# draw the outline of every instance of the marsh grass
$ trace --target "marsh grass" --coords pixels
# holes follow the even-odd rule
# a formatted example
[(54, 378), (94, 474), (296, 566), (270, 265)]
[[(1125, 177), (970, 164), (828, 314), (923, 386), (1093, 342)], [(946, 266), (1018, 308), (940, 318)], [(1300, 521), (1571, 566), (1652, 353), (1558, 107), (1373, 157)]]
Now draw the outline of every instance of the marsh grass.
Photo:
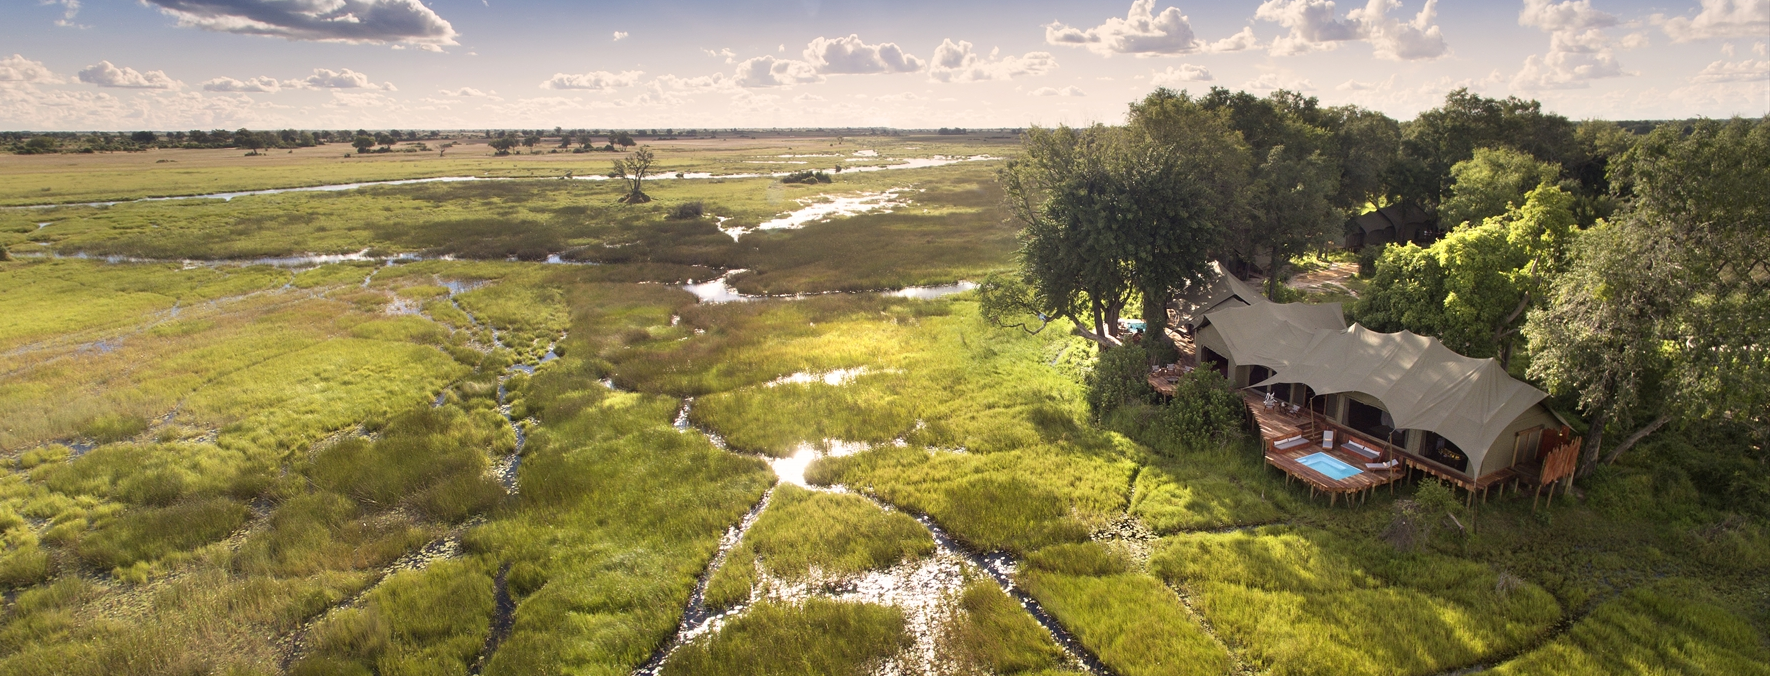
[(964, 664), (982, 673), (997, 674), (1032, 674), (1055, 671), (1067, 661), (1067, 657), (1042, 626), (1016, 602), (989, 580), (976, 580), (966, 585), (959, 594), (957, 614), (946, 629), (953, 655)]
[(887, 658), (912, 645), (901, 611), (890, 607), (813, 598), (795, 606), (778, 602), (761, 602), (727, 624), (709, 638), (682, 646), (665, 665), (662, 673), (672, 676), (699, 676), (777, 674), (797, 674), (827, 676), (868, 674)]
[(882, 569), (931, 554), (936, 546), (924, 527), (902, 512), (887, 512), (858, 495), (815, 492), (787, 484), (778, 487), (764, 512), (710, 580), (705, 602), (712, 608), (725, 608), (748, 600), (761, 575), (789, 582), (816, 575), (826, 579), (838, 579), (869, 570)]
[(1191, 591), (1199, 609), (1224, 639), (1248, 661), (1275, 674), (1344, 673), (1348, 674), (1429, 673), (1518, 649), (1548, 629), (1560, 616), (1560, 607), (1550, 595), (1534, 584), (1499, 585), (1499, 573), (1483, 564), (1436, 554), (1402, 554), (1374, 541), (1354, 540), (1313, 529), (1274, 526), (1236, 533), (1181, 535), (1164, 540), (1149, 565), (1163, 579)]
[(1627, 591), (1622, 597), (1603, 603), (1562, 636), (1492, 670), (1497, 675), (1530, 674), (1557, 676), (1578, 676), (1629, 673), (1737, 674), (1742, 676), (1770, 674), (1770, 655), (1759, 632), (1744, 618), (1715, 603), (1710, 594), (1689, 580), (1674, 579)]
[(1025, 588), (1085, 646), (1116, 673), (1128, 676), (1153, 676), (1159, 674), (1220, 674), (1230, 672), (1231, 657), (1189, 614), (1176, 594), (1153, 576), (1133, 570), (1128, 561), (1093, 542), (1052, 546), (1029, 555), (1020, 579)]
[(475, 662), (489, 630), (494, 601), (492, 576), (473, 560), (440, 561), (422, 570), (395, 573), (374, 589), (361, 606), (336, 612), (315, 628), (315, 651), (290, 669), (290, 674), (374, 673), (378, 674), (463, 673)]

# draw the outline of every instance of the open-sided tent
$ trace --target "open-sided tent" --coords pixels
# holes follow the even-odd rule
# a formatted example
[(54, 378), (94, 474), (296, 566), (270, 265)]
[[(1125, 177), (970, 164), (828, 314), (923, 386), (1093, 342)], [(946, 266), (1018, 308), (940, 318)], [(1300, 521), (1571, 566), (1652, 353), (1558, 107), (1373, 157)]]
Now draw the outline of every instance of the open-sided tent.
[(1355, 324), (1341, 332), (1325, 332), (1305, 350), (1293, 357), (1257, 386), (1272, 383), (1304, 383), (1318, 394), (1359, 393), (1377, 400), (1392, 417), (1394, 428), (1427, 430), (1449, 440), (1468, 455), (1469, 467), (1477, 475), (1489, 466), (1487, 454), (1497, 446), (1509, 448), (1510, 444), (1495, 444), (1548, 395), (1510, 376), (1495, 360), (1467, 358), (1448, 349), (1436, 339), (1406, 332), (1380, 333)]

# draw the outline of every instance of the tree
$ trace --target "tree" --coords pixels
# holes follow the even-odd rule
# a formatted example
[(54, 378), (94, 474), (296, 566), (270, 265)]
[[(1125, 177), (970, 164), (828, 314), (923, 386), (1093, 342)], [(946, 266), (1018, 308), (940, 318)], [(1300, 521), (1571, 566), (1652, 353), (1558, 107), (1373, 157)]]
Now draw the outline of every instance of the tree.
[(398, 141), (398, 138), (391, 135), (385, 132), (377, 132), (374, 136), (377, 145), (390, 150), (392, 145)]
[(502, 136), (494, 139), (487, 144), (496, 151), (496, 155), (508, 155), (519, 143), (518, 139), (512, 136)]
[(642, 191), (642, 184), (654, 161), (654, 155), (648, 146), (642, 146), (629, 157), (616, 160), (609, 177), (624, 181), (627, 187), (627, 194), (619, 201), (629, 204), (638, 204), (651, 201), (651, 198)]
[(1503, 100), (1483, 98), (1463, 88), (1448, 93), (1443, 106), (1422, 112), (1412, 121), (1402, 126), (1402, 160), (1393, 178), (1401, 189), (1399, 197), (1435, 211), (1449, 193), (1452, 182), (1451, 168), (1457, 163), (1471, 158), (1475, 149), (1483, 147), (1510, 147), (1529, 154), (1541, 160), (1561, 164), (1579, 158), (1573, 123), (1562, 116), (1543, 113), (1539, 102), (1511, 97)]
[(1440, 206), (1440, 221), (1452, 227), (1469, 222), (1479, 222), (1490, 216), (1499, 216), (1523, 202), (1524, 194), (1542, 184), (1556, 182), (1562, 169), (1557, 165), (1539, 161), (1526, 153), (1506, 148), (1477, 148), (1470, 159), (1458, 163), (1450, 169), (1454, 182), (1451, 188), (1452, 196)]
[(151, 145), (158, 141), (158, 135), (151, 131), (139, 131), (131, 134), (130, 139), (138, 144), (145, 145)]
[(367, 152), (377, 144), (373, 137), (366, 135), (356, 135), (351, 144), (357, 151), (360, 154)]
[[(1770, 159), (1770, 120), (1735, 120), (1728, 122), (1706, 121), (1694, 124), (1687, 135), (1662, 125), (1613, 161), (1608, 178), (1617, 196), (1628, 198), (1618, 219), (1581, 234), (1569, 271), (1554, 282), (1550, 305), (1531, 314), (1526, 330), (1532, 353), (1531, 373), (1553, 392), (1575, 394), (1590, 423), (1582, 472), (1622, 454), (1634, 443), (1672, 420), (1745, 428), (1754, 438), (1759, 467), (1770, 459), (1770, 351), (1764, 347), (1770, 334)], [(1612, 425), (1635, 431), (1608, 453), (1601, 447), (1606, 429)]]
[(1375, 277), (1354, 308), (1354, 315), (1369, 327), (1381, 331), (1407, 330), (1440, 338), (1448, 348), (1471, 357), (1497, 357), (1503, 365), (1509, 361), (1515, 337), (1528, 310), (1545, 302), (1548, 282), (1564, 267), (1574, 225), (1572, 195), (1551, 184), (1530, 191), (1522, 206), (1513, 206), (1506, 214), (1459, 227), (1427, 248), (1411, 245), (1388, 247), (1377, 263)]
[(1319, 152), (1300, 158), (1280, 144), (1269, 151), (1266, 161), (1257, 168), (1248, 195), (1249, 219), (1251, 223), (1249, 249), (1268, 254), (1270, 263), (1267, 271), (1267, 296), (1275, 300), (1280, 273), (1288, 260), (1328, 241), (1339, 232), (1344, 215), (1330, 201), (1340, 187), (1337, 173)]
[(1022, 223), (1019, 285), (1003, 285), (993, 303), (1018, 306), (1027, 314), (1070, 319), (1077, 333), (1106, 347), (1117, 345), (1117, 317), (1131, 298), (1140, 296), (1149, 338), (1165, 345), (1166, 307), (1174, 289), (1190, 282), (1202, 282), (1218, 247), (1221, 222), (1233, 207), (1237, 184), (1221, 170), (1245, 168), (1245, 151), (1218, 117), (1184, 95), (1162, 89), (1132, 107), (1131, 124), (1123, 128), (1033, 128), (1023, 136), (1025, 155), (999, 170), (1011, 213)]

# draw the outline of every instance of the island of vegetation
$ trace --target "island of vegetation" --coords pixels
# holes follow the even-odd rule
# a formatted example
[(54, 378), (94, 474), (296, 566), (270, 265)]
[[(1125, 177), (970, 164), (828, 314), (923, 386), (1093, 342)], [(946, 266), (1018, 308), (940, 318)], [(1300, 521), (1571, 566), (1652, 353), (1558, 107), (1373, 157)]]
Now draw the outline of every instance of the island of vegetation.
[(1131, 104), (1125, 125), (1015, 129), (244, 131), (0, 135), (0, 475), (0, 674), (666, 674), (1619, 674), (1770, 674), (1770, 119), (1575, 123), (1530, 101), (1455, 93), (1409, 122), (1280, 90), (1265, 97), (1214, 88), (1200, 95), (1161, 90)]

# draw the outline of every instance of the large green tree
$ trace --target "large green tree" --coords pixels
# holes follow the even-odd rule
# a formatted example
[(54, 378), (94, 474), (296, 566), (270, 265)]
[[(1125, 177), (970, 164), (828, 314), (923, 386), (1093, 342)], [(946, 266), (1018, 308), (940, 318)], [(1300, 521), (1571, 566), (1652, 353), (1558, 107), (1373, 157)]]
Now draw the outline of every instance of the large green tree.
[[(1582, 233), (1569, 271), (1555, 281), (1549, 306), (1532, 313), (1526, 330), (1532, 353), (1530, 373), (1554, 392), (1576, 395), (1590, 423), (1585, 470), (1621, 454), (1641, 438), (1671, 421), (1744, 427), (1757, 438), (1753, 451), (1760, 467), (1770, 460), (1770, 332), (1770, 118), (1758, 120), (1704, 121), (1688, 131), (1662, 125), (1613, 162), (1609, 179), (1626, 206), (1615, 221)], [(1634, 431), (1612, 450), (1601, 447), (1607, 428)]]
[(1533, 100), (1484, 98), (1463, 88), (1448, 93), (1444, 105), (1423, 112), (1402, 127), (1402, 155), (1390, 177), (1399, 197), (1433, 210), (1448, 196), (1454, 179), (1450, 168), (1473, 156), (1475, 149), (1485, 147), (1511, 147), (1544, 161), (1562, 164), (1578, 160), (1582, 156), (1575, 138), (1575, 125), (1565, 117), (1543, 112), (1540, 103)]
[(1451, 195), (1440, 207), (1440, 221), (1450, 227), (1472, 222), (1478, 223), (1489, 217), (1502, 215), (1515, 206), (1523, 204), (1525, 194), (1543, 183), (1556, 183), (1562, 168), (1555, 164), (1540, 161), (1526, 153), (1506, 148), (1477, 148), (1470, 159), (1455, 164), (1451, 170), (1453, 181)]

